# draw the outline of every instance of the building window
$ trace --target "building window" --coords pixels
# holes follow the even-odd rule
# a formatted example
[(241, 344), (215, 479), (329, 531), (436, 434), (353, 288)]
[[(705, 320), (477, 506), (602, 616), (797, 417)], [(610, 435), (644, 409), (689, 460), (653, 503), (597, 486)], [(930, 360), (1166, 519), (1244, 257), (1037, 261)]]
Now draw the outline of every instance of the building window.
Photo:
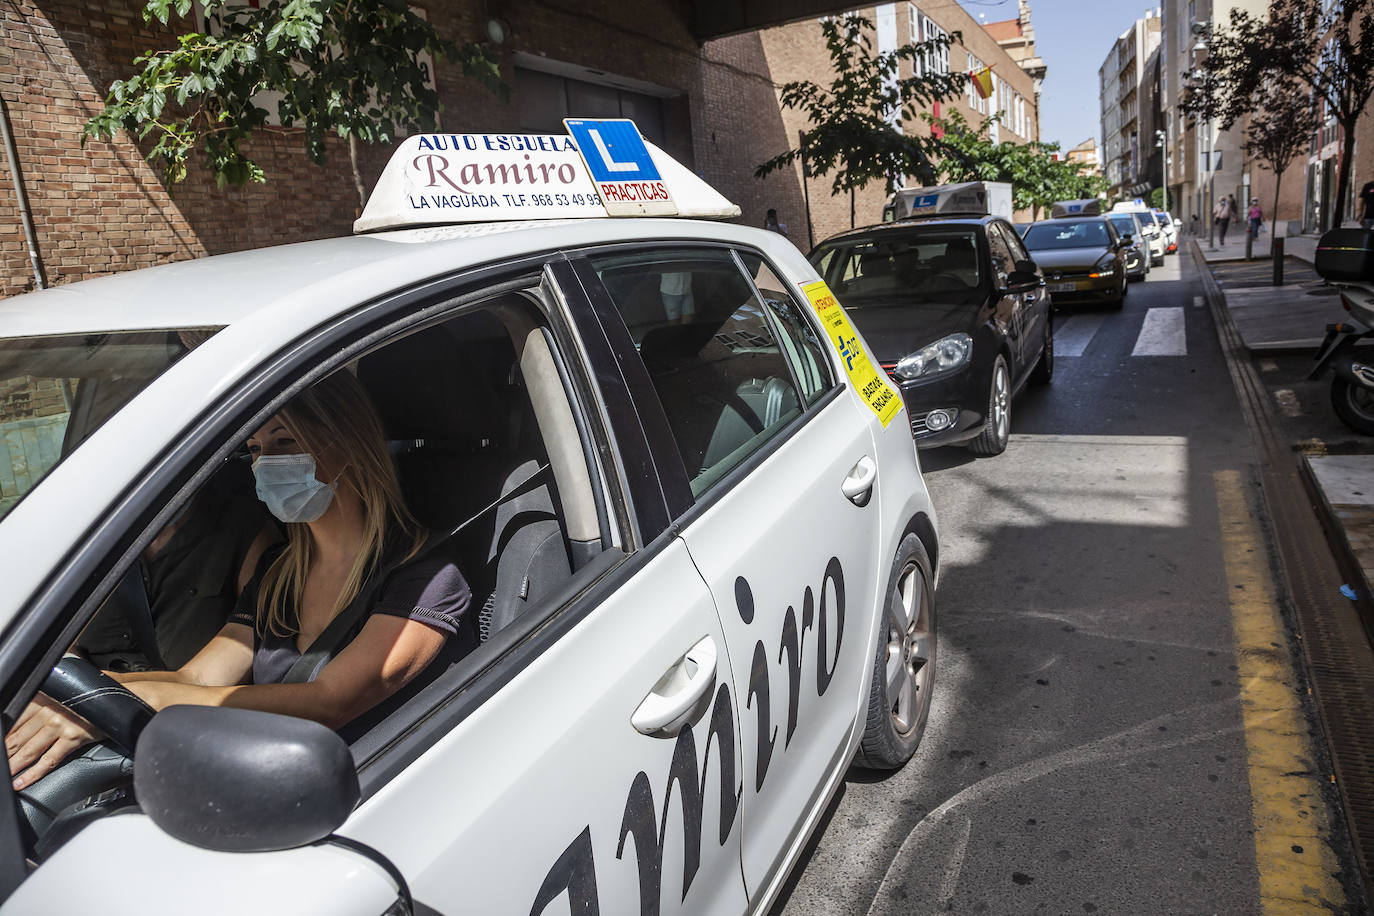
[[(938, 39), (948, 40), (948, 33), (931, 20), (928, 16), (921, 15), (921, 31), (924, 41), (930, 41)], [(932, 72), (939, 74), (949, 74), (949, 56), (948, 45), (936, 51), (931, 52), (929, 61)]]

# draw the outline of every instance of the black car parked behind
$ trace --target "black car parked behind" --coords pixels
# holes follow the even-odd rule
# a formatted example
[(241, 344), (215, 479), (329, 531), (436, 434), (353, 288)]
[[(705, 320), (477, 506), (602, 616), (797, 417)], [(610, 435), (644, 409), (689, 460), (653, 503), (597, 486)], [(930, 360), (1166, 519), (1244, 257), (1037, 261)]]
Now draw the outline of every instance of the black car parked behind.
[(1053, 335), (1051, 302), (1042, 277), (1010, 223), (996, 216), (902, 221), (848, 232), (823, 242), (809, 256), (883, 365), (900, 386), (919, 448), (966, 443), (975, 454), (989, 456), (1003, 452), (1009, 438), (1012, 396), (1031, 378), (1048, 383), (1053, 370)]

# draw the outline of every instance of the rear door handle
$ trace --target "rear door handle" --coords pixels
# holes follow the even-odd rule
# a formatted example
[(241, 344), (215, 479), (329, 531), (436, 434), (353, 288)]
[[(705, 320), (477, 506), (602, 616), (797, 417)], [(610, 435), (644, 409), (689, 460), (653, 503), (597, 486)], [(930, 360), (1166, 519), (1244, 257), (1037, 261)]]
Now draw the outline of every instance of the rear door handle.
[(631, 716), (631, 724), (638, 732), (655, 737), (674, 737), (688, 721), (702, 699), (712, 688), (716, 681), (718, 653), (713, 637), (708, 635), (699, 641), (665, 672)]
[(843, 495), (859, 506), (865, 505), (870, 497), (877, 473), (876, 463), (868, 456), (863, 456), (852, 468), (844, 480), (841, 487)]

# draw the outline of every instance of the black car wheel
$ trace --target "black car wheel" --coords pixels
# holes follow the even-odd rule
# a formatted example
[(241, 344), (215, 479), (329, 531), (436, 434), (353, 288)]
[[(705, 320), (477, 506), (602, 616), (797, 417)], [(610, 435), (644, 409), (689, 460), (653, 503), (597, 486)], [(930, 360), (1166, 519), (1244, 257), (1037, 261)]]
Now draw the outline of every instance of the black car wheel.
[(978, 437), (969, 442), (969, 450), (979, 457), (991, 457), (1001, 454), (1008, 446), (1011, 410), (1011, 379), (1004, 356), (998, 355), (994, 364), (989, 387), (988, 402), (983, 430)]
[(886, 594), (886, 619), (875, 660), (864, 734), (854, 763), (862, 767), (886, 770), (901, 768), (917, 749), (929, 714), (936, 662), (935, 600), (929, 558), (918, 536), (908, 533), (902, 541), (893, 562)]
[(1046, 325), (1044, 341), (1038, 363), (1032, 373), (1031, 378), (1032, 383), (1039, 385), (1049, 384), (1052, 379), (1054, 367), (1054, 340), (1053, 315), (1052, 311), (1046, 314)]

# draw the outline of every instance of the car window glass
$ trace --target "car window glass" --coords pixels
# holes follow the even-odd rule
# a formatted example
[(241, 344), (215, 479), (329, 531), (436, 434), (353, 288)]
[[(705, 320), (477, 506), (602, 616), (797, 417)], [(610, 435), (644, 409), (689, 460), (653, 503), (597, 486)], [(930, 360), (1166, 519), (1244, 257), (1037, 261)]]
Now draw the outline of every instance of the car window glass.
[(212, 335), (216, 329), (186, 329), (178, 330), (0, 339), (0, 458), (0, 519), (45, 475), (120, 408), (192, 348)]
[(993, 223), (988, 234), (988, 242), (993, 265), (999, 280), (1004, 282), (1014, 269), (1014, 259), (1008, 244), (998, 226)]
[(591, 261), (624, 319), (657, 391), (696, 497), (769, 440), (802, 410), (789, 368), (760, 301), (728, 250), (703, 249), (662, 251), (595, 258)]
[(1026, 247), (1032, 250), (1046, 250), (1093, 247), (1107, 247), (1111, 242), (1106, 222), (1102, 220), (1071, 222), (1050, 222), (1033, 225), (1028, 231), (1025, 238)]
[(1004, 224), (999, 224), (1001, 230), (1009, 248), (1010, 248), (1014, 262), (1029, 259), (1029, 255), (1022, 243), (1020, 235), (1013, 229)]
[(886, 231), (876, 237), (847, 239), (823, 246), (812, 258), (813, 263), (824, 263), (830, 250), (837, 252), (822, 275), (831, 289), (847, 307), (903, 306), (918, 298), (953, 304), (972, 304), (982, 300), (986, 279), (981, 264), (977, 236), (980, 230), (961, 227), (936, 226), (904, 231)]
[(813, 326), (809, 323), (794, 297), (787, 291), (787, 287), (760, 256), (750, 253), (741, 253), (747, 271), (753, 275), (754, 282), (781, 331), (781, 342), (789, 361), (793, 367), (805, 401), (809, 405), (834, 385), (825, 354), (824, 346)]

